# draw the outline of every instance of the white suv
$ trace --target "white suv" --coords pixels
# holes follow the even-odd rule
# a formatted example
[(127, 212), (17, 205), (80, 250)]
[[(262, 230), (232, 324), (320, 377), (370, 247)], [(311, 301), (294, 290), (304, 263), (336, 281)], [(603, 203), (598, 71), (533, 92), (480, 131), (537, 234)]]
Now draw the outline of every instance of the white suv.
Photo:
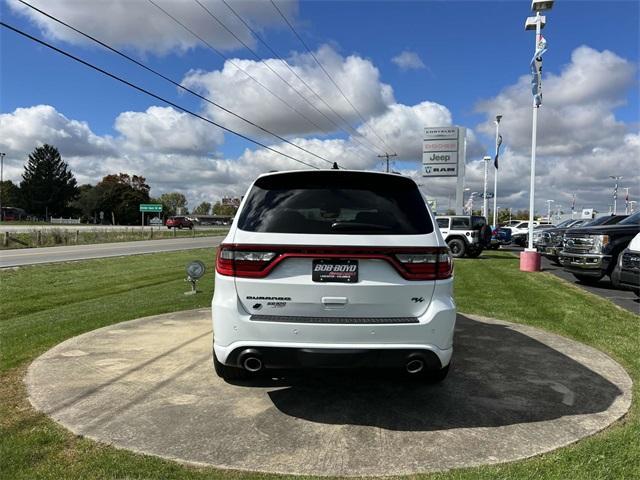
[(401, 175), (347, 170), (316, 170), (272, 173), (260, 176), (250, 188), (217, 255), (215, 292), (212, 304), (214, 339), (214, 363), (217, 374), (226, 379), (242, 379), (268, 369), (284, 369), (304, 367), (397, 367), (408, 375), (438, 382), (446, 377), (451, 359), (456, 310), (452, 297), (453, 265), (447, 247), (415, 182)]

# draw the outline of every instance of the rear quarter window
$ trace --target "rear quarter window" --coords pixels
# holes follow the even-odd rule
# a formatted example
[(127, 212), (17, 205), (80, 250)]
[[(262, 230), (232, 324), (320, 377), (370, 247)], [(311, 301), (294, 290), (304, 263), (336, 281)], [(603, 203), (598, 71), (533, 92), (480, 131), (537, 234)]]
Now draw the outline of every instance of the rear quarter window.
[(433, 226), (424, 200), (414, 181), (404, 177), (362, 172), (323, 171), (319, 172), (299, 172), (266, 176), (257, 180), (248, 195), (243, 209), (238, 220), (238, 228), (245, 231), (280, 233), (408, 235), (433, 233)]

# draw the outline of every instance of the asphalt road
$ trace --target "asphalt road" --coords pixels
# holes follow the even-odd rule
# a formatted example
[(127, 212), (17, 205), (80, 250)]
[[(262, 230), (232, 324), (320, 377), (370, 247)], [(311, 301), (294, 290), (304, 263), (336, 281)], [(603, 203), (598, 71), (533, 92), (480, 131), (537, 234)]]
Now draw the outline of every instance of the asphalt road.
[[(13, 233), (29, 233), (35, 231), (60, 230), (76, 232), (77, 230), (82, 231), (140, 231), (144, 228), (139, 225), (122, 226), (118, 225), (103, 225), (81, 224), (45, 224), (23, 225), (19, 224), (15, 225), (5, 222), (0, 225), (0, 233), (6, 232)], [(225, 229), (229, 227), (218, 225), (197, 225), (193, 228), (197, 230), (216, 230)], [(152, 229), (156, 231), (165, 229), (165, 226), (152, 226), (146, 225), (143, 230)]]
[[(580, 282), (571, 274), (563, 270), (562, 267), (556, 265), (544, 257), (542, 257), (542, 270), (553, 274), (589, 292), (602, 297), (631, 312), (640, 315), (640, 299), (634, 292), (626, 290), (621, 290), (613, 288), (607, 276), (595, 285), (587, 285)], [(522, 251), (522, 248), (513, 247), (506, 249), (516, 252)]]
[(36, 264), (81, 260), (97, 258), (133, 255), (140, 254), (212, 247), (217, 246), (224, 237), (218, 236), (214, 237), (198, 237), (111, 243), (86, 245), (7, 250), (0, 251), (0, 268), (12, 267)]

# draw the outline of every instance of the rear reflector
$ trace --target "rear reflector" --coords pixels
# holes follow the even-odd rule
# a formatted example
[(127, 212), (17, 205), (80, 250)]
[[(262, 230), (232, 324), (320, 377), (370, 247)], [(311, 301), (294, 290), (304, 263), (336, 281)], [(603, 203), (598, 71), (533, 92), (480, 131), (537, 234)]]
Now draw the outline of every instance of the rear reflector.
[(453, 263), (447, 247), (390, 247), (386, 248), (366, 247), (337, 247), (315, 246), (287, 246), (223, 244), (218, 250), (216, 270), (221, 275), (249, 278), (264, 278), (282, 261), (288, 258), (339, 259), (374, 259), (386, 261), (394, 267), (404, 279), (417, 281), (446, 279), (451, 277), (453, 272)]

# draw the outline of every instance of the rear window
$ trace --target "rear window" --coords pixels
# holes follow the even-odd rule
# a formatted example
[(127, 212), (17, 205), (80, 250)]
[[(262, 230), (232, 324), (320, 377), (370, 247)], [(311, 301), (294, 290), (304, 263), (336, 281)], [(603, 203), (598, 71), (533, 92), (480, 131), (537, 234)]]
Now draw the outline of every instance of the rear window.
[(364, 234), (397, 235), (428, 234), (434, 231), (424, 199), (413, 181), (403, 177), (361, 172), (324, 171), (320, 172), (300, 172), (263, 177), (257, 180), (250, 192), (238, 220), (238, 228), (245, 231), (280, 233), (334, 234)]

